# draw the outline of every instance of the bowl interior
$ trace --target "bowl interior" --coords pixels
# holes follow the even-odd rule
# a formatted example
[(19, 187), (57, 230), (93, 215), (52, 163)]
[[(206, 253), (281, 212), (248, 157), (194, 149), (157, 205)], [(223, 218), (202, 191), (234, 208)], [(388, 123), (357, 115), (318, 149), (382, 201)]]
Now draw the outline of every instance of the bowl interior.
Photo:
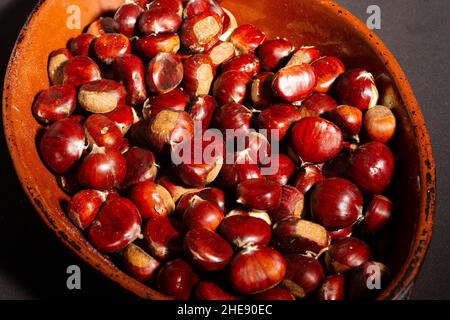
[[(429, 242), (434, 204), (434, 167), (428, 138), (421, 114), (407, 81), (394, 58), (377, 37), (369, 31), (355, 18), (332, 1), (306, 0), (225, 0), (221, 4), (235, 13), (238, 23), (252, 23), (260, 27), (270, 37), (286, 37), (298, 45), (317, 45), (325, 54), (334, 55), (344, 60), (347, 66), (366, 68), (375, 75), (381, 96), (380, 102), (392, 108), (397, 115), (399, 128), (392, 146), (396, 155), (397, 175), (391, 192), (396, 206), (396, 224), (376, 245), (379, 251), (387, 250), (387, 263), (395, 276), (393, 281), (382, 297), (392, 298), (401, 295), (404, 288), (416, 274)], [(31, 106), (36, 93), (49, 86), (46, 70), (49, 53), (55, 49), (66, 46), (67, 41), (80, 33), (80, 29), (70, 29), (67, 23), (74, 11), (79, 8), (82, 28), (105, 12), (111, 11), (123, 2), (122, 0), (47, 0), (38, 5), (18, 40), (5, 81), (4, 108), (4, 121), (7, 140), (16, 169), (26, 192), (46, 222), (68, 246), (94, 267), (129, 290), (144, 298), (163, 299), (164, 296), (127, 276), (115, 267), (108, 258), (98, 253), (66, 217), (61, 205), (69, 198), (58, 186), (55, 178), (42, 163), (36, 148), (36, 141), (41, 128), (32, 116)]]

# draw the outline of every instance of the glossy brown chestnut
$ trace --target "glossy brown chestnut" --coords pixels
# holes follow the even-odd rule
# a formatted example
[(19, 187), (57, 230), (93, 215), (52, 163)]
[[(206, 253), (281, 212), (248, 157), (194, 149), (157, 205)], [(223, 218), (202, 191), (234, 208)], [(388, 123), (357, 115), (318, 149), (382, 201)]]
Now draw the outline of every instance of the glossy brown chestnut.
[(69, 85), (57, 85), (49, 88), (39, 93), (39, 94), (33, 104), (32, 110), (34, 115), (38, 121), (44, 124), (48, 124), (69, 117), (75, 109), (76, 105), (76, 91), (74, 87)]
[(238, 71), (246, 73), (250, 78), (252, 78), (257, 75), (260, 71), (260, 61), (258, 57), (253, 54), (249, 53), (247, 54), (241, 54), (224, 63), (221, 67), (221, 72), (234, 71)]
[(114, 20), (116, 21), (117, 25), (117, 30), (122, 34), (130, 38), (135, 34), (137, 23), (144, 10), (141, 6), (133, 3), (125, 3), (117, 10), (114, 16)]
[(224, 105), (217, 110), (214, 115), (213, 122), (214, 126), (225, 134), (227, 129), (239, 130), (241, 134), (247, 134), (250, 130), (251, 127), (252, 111), (251, 111), (241, 104), (237, 103), (229, 103)]
[(387, 197), (380, 195), (374, 195), (367, 208), (365, 213), (364, 218), (359, 226), (364, 233), (373, 234), (377, 233), (382, 230), (391, 219), (392, 218), (393, 204)]
[(115, 252), (124, 248), (132, 242), (139, 236), (141, 227), (141, 217), (137, 208), (130, 200), (121, 197), (109, 200), (104, 203), (99, 212), (97, 218), (93, 221), (88, 230), (88, 237), (90, 242), (100, 251), (104, 253), (108, 253)]
[(317, 47), (311, 46), (302, 46), (297, 50), (295, 51), (290, 59), (286, 65), (287, 66), (299, 65), (304, 64), (309, 64), (316, 60), (320, 58), (321, 54)]
[(281, 199), (280, 203), (277, 208), (276, 208), (270, 212), (271, 218), (275, 220), (280, 220), (284, 218), (292, 216), (299, 217), (303, 217), (304, 205), (304, 200), (305, 202), (304, 196), (299, 190), (292, 186), (284, 185), (286, 186), (282, 186)]
[(114, 78), (125, 86), (127, 94), (126, 100), (128, 104), (133, 105), (137, 105), (145, 101), (147, 97), (147, 91), (145, 82), (144, 67), (143, 63), (137, 56), (130, 54), (126, 54), (119, 57), (114, 60), (113, 65)]
[(113, 121), (104, 115), (98, 114), (93, 114), (87, 118), (84, 124), (85, 131), (88, 144), (91, 148), (94, 144), (99, 147), (103, 147), (121, 151), (125, 143), (125, 140), (120, 130)]
[(148, 181), (154, 181), (157, 175), (158, 169), (155, 158), (152, 152), (148, 150), (141, 148), (137, 147), (133, 147), (123, 154), (127, 164), (126, 176), (123, 182), (120, 186), (121, 189), (127, 189), (136, 184), (141, 182)]
[(126, 271), (131, 276), (139, 281), (143, 282), (147, 282), (152, 280), (156, 275), (156, 271), (161, 265), (159, 261), (158, 261), (143, 250), (143, 249), (136, 245), (131, 243), (124, 249), (123, 256), (123, 264)]
[(196, 53), (202, 53), (210, 49), (218, 42), (222, 32), (223, 25), (221, 17), (211, 10), (209, 10), (185, 20), (184, 21), (181, 27), (180, 36), (181, 42), (184, 47), (190, 51)]
[(213, 88), (213, 94), (217, 101), (220, 106), (227, 104), (233, 103), (237, 103), (242, 104), (247, 99), (250, 92), (249, 87), (250, 82), (251, 84), (251, 79), (245, 72), (233, 70), (221, 74), (214, 83)]
[(63, 119), (56, 122), (49, 127), (42, 137), (39, 146), (40, 154), (45, 164), (55, 173), (62, 174), (69, 171), (81, 157), (85, 147), (85, 134), (82, 126), (71, 119)]
[(149, 63), (147, 67), (146, 76), (146, 81), (149, 89), (153, 92), (158, 94), (162, 94), (167, 93), (171, 91), (177, 87), (181, 82), (183, 78), (183, 65), (175, 55), (167, 53), (160, 53), (152, 59)]
[(94, 41), (93, 46), (93, 50), (97, 58), (104, 64), (109, 65), (113, 63), (116, 58), (128, 53), (131, 53), (131, 45), (130, 41), (127, 37), (122, 34), (116, 33), (109, 33), (101, 36)]
[(361, 69), (354, 69), (347, 72), (341, 76), (337, 82), (336, 91), (340, 104), (353, 106), (359, 108), (362, 112), (376, 106), (379, 96), (379, 94), (372, 74), (365, 70)]
[(177, 13), (167, 9), (159, 7), (159, 8), (154, 7), (147, 10), (140, 16), (138, 24), (139, 31), (145, 35), (153, 34), (166, 33), (173, 33), (177, 32), (182, 22), (181, 17)]
[(379, 105), (367, 110), (364, 116), (364, 126), (367, 133), (371, 140), (380, 142), (385, 143), (389, 142), (395, 134), (396, 126), (396, 119), (394, 115), (390, 109), (384, 106)]
[(302, 194), (307, 194), (312, 188), (315, 184), (321, 181), (325, 178), (321, 170), (318, 166), (314, 165), (306, 165), (301, 168), (294, 185)]
[(84, 56), (77, 56), (67, 61), (64, 65), (62, 72), (62, 84), (69, 84), (78, 87), (86, 83), (97, 80), (101, 80), (101, 74), (100, 70), (98, 66), (93, 60), (88, 57)]
[(184, 232), (183, 227), (180, 221), (169, 217), (160, 216), (160, 217), (153, 218), (148, 220), (143, 230), (143, 234), (147, 249), (153, 256), (162, 261), (167, 261), (175, 258), (181, 255), (183, 250), (182, 248), (183, 244)]
[(190, 202), (194, 196), (197, 196), (204, 200), (211, 202), (217, 205), (217, 206), (221, 212), (225, 213), (225, 193), (220, 189), (212, 187), (208, 187), (198, 191), (194, 191), (187, 193), (180, 197), (179, 201), (177, 202), (176, 209), (177, 214), (182, 216), (185, 211), (190, 204)]
[(94, 35), (95, 37), (99, 37), (105, 34), (109, 33), (113, 33), (117, 32), (118, 28), (117, 22), (111, 17), (100, 17), (100, 18), (91, 23), (88, 28), (86, 32), (87, 33)]
[(252, 179), (241, 182), (237, 187), (237, 202), (242, 204), (247, 207), (258, 210), (273, 210), (279, 206), (281, 199), (281, 186), (279, 183), (263, 178), (258, 178), (256, 179)]
[(235, 49), (233, 44), (229, 42), (226, 42), (220, 41), (210, 49), (207, 53), (207, 54), (211, 59), (214, 67), (216, 68), (220, 65), (228, 61), (234, 57), (235, 55)]
[(285, 137), (289, 129), (293, 124), (301, 119), (301, 115), (298, 108), (290, 104), (286, 104), (275, 104), (267, 108), (260, 113), (257, 119), (257, 124), (260, 129), (264, 129), (268, 130), (269, 137), (271, 130), (278, 130), (278, 135), (280, 140)]
[(221, 185), (226, 188), (230, 188), (234, 187), (240, 183), (250, 179), (262, 178), (261, 171), (258, 165), (251, 157), (251, 153), (249, 149), (245, 149), (245, 150), (234, 153), (234, 163), (224, 163), (221, 171), (219, 176), (219, 180)]
[[(175, 13), (181, 17), (182, 15), (183, 8), (183, 4), (184, 0), (153, 0), (155, 1), (150, 1), (151, 2), (145, 5), (148, 9), (159, 8), (163, 8), (170, 11)], [(145, 1), (149, 2), (149, 1), (145, 0), (141, 0), (141, 1)]]
[(119, 129), (124, 136), (136, 121), (137, 122), (138, 118), (135, 111), (131, 106), (125, 105), (121, 105), (117, 107), (117, 108), (110, 112), (105, 114), (105, 116), (114, 122)]
[(362, 123), (362, 112), (358, 108), (350, 106), (342, 105), (326, 113), (324, 117), (326, 118), (338, 126), (346, 137), (351, 138), (355, 138), (359, 133), (361, 129)]
[(208, 271), (216, 271), (224, 269), (227, 266), (233, 255), (233, 249), (225, 240), (216, 233), (210, 230), (202, 228), (194, 229), (187, 232), (184, 239), (184, 250), (188, 258), (194, 265), (203, 270)]
[(281, 99), (287, 102), (294, 102), (304, 100), (312, 94), (316, 85), (316, 79), (314, 70), (309, 64), (302, 64), (283, 68), (275, 74), (272, 86), (274, 91)]
[(350, 226), (348, 227), (336, 230), (329, 231), (330, 238), (332, 242), (335, 242), (348, 237), (352, 236), (353, 230), (353, 226)]
[(65, 48), (61, 48), (52, 52), (49, 56), (48, 66), (47, 69), (50, 81), (53, 85), (62, 84), (63, 80), (63, 70), (68, 61), (72, 58), (72, 54), (69, 50)]
[(350, 158), (350, 165), (348, 171), (350, 178), (360, 187), (365, 191), (369, 193), (378, 194), (382, 193), (389, 185), (391, 182), (394, 170), (394, 157), (391, 150), (386, 146), (379, 142), (370, 142), (359, 147), (353, 152)]
[(214, 0), (188, 0), (190, 1), (186, 1), (186, 2), (183, 13), (183, 18), (186, 19), (193, 17), (207, 11), (212, 11), (214, 12), (222, 18), (225, 14), (221, 6)]
[(370, 247), (366, 243), (359, 239), (353, 237), (349, 237), (332, 244), (329, 248), (325, 255), (325, 259), (327, 268), (330, 272), (341, 273), (345, 272), (349, 270), (357, 267), (363, 264), (371, 259), (372, 253)]
[(251, 88), (251, 99), (255, 108), (264, 109), (268, 107), (275, 99), (274, 94), (272, 89), (272, 85), (274, 77), (274, 73), (270, 72), (263, 72), (256, 76), (253, 81)]
[(290, 41), (286, 39), (282, 39), (278, 38), (273, 40), (266, 41), (258, 47), (257, 54), (261, 61), (262, 70), (267, 71), (274, 71), (280, 68), (285, 65), (291, 54), (294, 49), (293, 45)]
[(285, 287), (297, 298), (304, 298), (319, 286), (324, 277), (324, 271), (320, 262), (314, 258), (298, 254), (293, 254), (285, 256), (286, 264), (286, 274), (282, 284)]
[(196, 54), (185, 60), (183, 64), (184, 68), (184, 76), (183, 81), (184, 87), (186, 91), (189, 95), (194, 97), (202, 95), (207, 95), (210, 91), (211, 86), (214, 79), (214, 75), (213, 64), (211, 58), (206, 54)]
[(213, 116), (218, 106), (216, 101), (213, 96), (207, 95), (203, 95), (194, 98), (191, 103), (188, 109), (188, 112), (192, 119), (193, 119), (194, 123), (198, 121), (201, 122), (201, 126), (203, 131), (207, 130), (210, 126), (212, 121)]
[(350, 277), (348, 289), (349, 299), (354, 300), (364, 300), (376, 298), (388, 284), (391, 277), (391, 274), (389, 270), (384, 264), (373, 261), (368, 261), (353, 270)]
[(286, 155), (282, 154), (278, 154), (280, 155), (270, 158), (273, 159), (270, 163), (261, 165), (263, 170), (265, 167), (269, 168), (276, 165), (271, 163), (274, 161), (278, 161), (277, 169), (275, 173), (267, 174), (266, 172), (264, 175), (267, 179), (272, 180), (278, 183), (283, 186), (287, 184), (290, 180), (292, 176), (296, 171), (296, 166), (292, 159)]
[(238, 51), (238, 52), (242, 54), (249, 53), (254, 53), (259, 46), (265, 41), (266, 37), (264, 33), (255, 26), (251, 24), (243, 24), (236, 28), (231, 35), (230, 40)]
[(178, 34), (174, 33), (168, 33), (166, 34), (152, 34), (145, 36), (139, 38), (135, 40), (134, 44), (134, 48), (137, 54), (142, 58), (151, 59), (161, 52), (175, 54), (179, 51), (180, 47), (180, 40)]
[(142, 111), (144, 118), (150, 118), (155, 116), (163, 110), (168, 109), (183, 111), (185, 110), (190, 100), (189, 95), (185, 91), (178, 87), (168, 93), (157, 95), (152, 96), (144, 103)]
[(269, 215), (266, 211), (258, 210), (248, 211), (250, 210), (240, 208), (236, 208), (228, 212), (228, 213), (225, 218), (238, 215), (241, 216), (248, 216), (257, 218), (262, 220), (266, 222), (269, 226), (273, 224)]
[(135, 204), (138, 208), (143, 220), (150, 218), (153, 218), (170, 215), (175, 209), (175, 205), (169, 192), (163, 187), (149, 180), (134, 185), (130, 191), (129, 197)]
[(284, 300), (286, 301), (295, 300), (295, 297), (291, 294), (289, 290), (282, 288), (274, 288), (264, 292), (254, 295), (252, 299), (255, 300), (262, 300), (260, 301), (267, 300), (273, 301), (276, 300)]
[(116, 81), (103, 79), (89, 82), (81, 86), (78, 95), (78, 101), (84, 110), (94, 113), (107, 113), (112, 111), (125, 101), (126, 93), (125, 87)]
[(208, 281), (200, 281), (196, 286), (193, 292), (193, 299), (198, 300), (237, 300), (239, 298), (227, 292), (214, 282)]
[(317, 117), (329, 111), (336, 109), (338, 105), (335, 99), (329, 95), (324, 93), (315, 93), (302, 102), (300, 109), (302, 117)]
[(215, 203), (205, 200), (200, 197), (196, 195), (189, 201), (189, 204), (183, 214), (183, 223), (189, 230), (194, 229), (202, 228), (207, 229), (213, 231), (217, 229), (224, 217), (223, 213), (218, 207)]
[(70, 41), (69, 48), (72, 54), (75, 56), (83, 55), (84, 56), (89, 56), (92, 42), (97, 38), (93, 35), (88, 33), (83, 33)]
[(313, 67), (316, 77), (317, 83), (315, 89), (316, 92), (326, 93), (330, 90), (332, 86), (335, 82), (337, 78), (345, 72), (345, 67), (342, 61), (335, 57), (329, 56), (325, 56), (313, 62), (311, 65)]
[(67, 215), (71, 220), (79, 229), (84, 230), (88, 227), (96, 217), (102, 205), (106, 200), (106, 193), (101, 191), (88, 189), (89, 190), (83, 190), (75, 194), (71, 199), (68, 205), (67, 211)]
[(336, 230), (346, 228), (352, 225), (362, 216), (363, 202), (363, 198), (361, 193), (357, 187), (351, 182), (342, 178), (329, 178), (317, 183), (312, 191), (310, 201), (311, 214), (313, 218), (326, 228), (330, 230)]
[(344, 276), (340, 274), (331, 275), (326, 278), (322, 283), (318, 290), (317, 297), (318, 300), (344, 300), (345, 286), (345, 280)]
[(264, 246), (268, 245), (271, 239), (271, 227), (264, 221), (262, 219), (250, 216), (238, 215), (232, 215), (223, 220), (220, 226), (220, 233), (224, 238), (226, 240), (238, 248), (244, 248), (249, 245)]
[(291, 139), (293, 149), (295, 153), (303, 162), (312, 163), (320, 163), (328, 161), (336, 157), (343, 147), (343, 138), (341, 130), (334, 124), (324, 119), (317, 117), (308, 117), (302, 119), (295, 124), (292, 130)]
[(316, 253), (318, 253), (329, 245), (330, 241), (329, 236), (325, 228), (318, 224), (292, 216), (281, 220), (276, 223), (273, 228), (273, 241), (276, 247), (283, 253), (289, 254), (290, 253), (298, 253), (303, 254), (309, 251)]
[(244, 294), (256, 294), (272, 288), (281, 282), (285, 275), (286, 271), (286, 263), (282, 255), (277, 251), (270, 247), (264, 247), (248, 246), (236, 255), (235, 255), (230, 264), (229, 271), (229, 278), (231, 286), (238, 292)]
[(181, 259), (177, 259), (167, 263), (161, 268), (157, 276), (156, 283), (157, 288), (163, 293), (169, 295), (174, 296), (179, 299), (184, 300), (189, 299), (191, 292), (192, 288), (199, 282), (199, 277), (189, 264), (185, 260)]

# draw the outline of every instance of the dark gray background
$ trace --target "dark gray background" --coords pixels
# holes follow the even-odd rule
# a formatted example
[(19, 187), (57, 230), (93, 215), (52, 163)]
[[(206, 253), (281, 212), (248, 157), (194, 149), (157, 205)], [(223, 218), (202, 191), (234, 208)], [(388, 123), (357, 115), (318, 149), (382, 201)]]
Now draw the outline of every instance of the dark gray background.
[[(415, 289), (414, 299), (450, 299), (450, 233), (447, 229), (450, 225), (450, 201), (449, 197), (450, 179), (449, 167), (450, 117), (449, 83), (450, 79), (450, 43), (449, 39), (450, 23), (450, 0), (337, 0), (343, 5), (365, 22), (368, 16), (366, 10), (369, 5), (375, 4), (381, 7), (382, 15), (382, 29), (376, 31), (397, 58), (409, 79), (425, 116), (433, 145), (438, 181), (438, 202), (435, 227), (432, 244)], [(130, 295), (92, 270), (61, 244), (43, 223), (28, 201), (18, 181), (9, 157), (1, 129), (0, 214), (0, 299), (79, 298), (130, 298)], [(0, 59), (1, 77), (2, 81), (9, 56), (19, 31), (36, 0), (0, 0), (0, 36), (1, 42)], [(66, 289), (66, 267), (72, 264), (79, 264), (82, 269), (82, 291), (70, 291)]]

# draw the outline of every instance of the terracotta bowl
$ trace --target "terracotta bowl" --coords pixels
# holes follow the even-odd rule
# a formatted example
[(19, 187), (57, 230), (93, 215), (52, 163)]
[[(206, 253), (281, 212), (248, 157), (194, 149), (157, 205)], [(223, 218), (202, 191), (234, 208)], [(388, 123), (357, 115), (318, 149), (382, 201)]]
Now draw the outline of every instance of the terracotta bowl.
[[(430, 243), (435, 205), (435, 171), (430, 142), (422, 114), (407, 79), (396, 60), (380, 39), (356, 18), (333, 1), (317, 0), (225, 0), (222, 5), (235, 13), (239, 23), (253, 23), (262, 28), (269, 36), (287, 37), (297, 45), (318, 45), (324, 53), (338, 56), (350, 67), (363, 67), (375, 74), (381, 95), (380, 103), (392, 107), (398, 119), (399, 129), (392, 145), (397, 159), (397, 172), (392, 195), (397, 205), (395, 230), (378, 244), (387, 248), (384, 259), (393, 272), (394, 277), (388, 288), (381, 294), (380, 299), (399, 299), (409, 297)], [(67, 5), (78, 5), (81, 9), (81, 25), (85, 26), (103, 13), (117, 7), (123, 0), (45, 0), (38, 4), (22, 30), (11, 58), (5, 81), (3, 108), (5, 133), (14, 164), (24, 189), (42, 218), (66, 245), (89, 264), (114, 281), (140, 297), (151, 299), (166, 299), (167, 297), (136, 281), (116, 268), (107, 257), (96, 251), (66, 217), (60, 204), (69, 197), (59, 188), (55, 178), (42, 163), (36, 148), (36, 140), (40, 127), (32, 116), (31, 105), (37, 92), (49, 86), (46, 70), (48, 55), (53, 50), (65, 46), (69, 39), (79, 34), (81, 30), (71, 30), (66, 27)]]

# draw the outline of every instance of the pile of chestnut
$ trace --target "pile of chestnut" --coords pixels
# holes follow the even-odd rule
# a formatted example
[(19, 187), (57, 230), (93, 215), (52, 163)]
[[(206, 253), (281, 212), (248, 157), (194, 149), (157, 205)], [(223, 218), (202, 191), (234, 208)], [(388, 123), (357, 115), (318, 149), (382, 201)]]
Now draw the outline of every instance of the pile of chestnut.
[[(165, 294), (181, 299), (326, 299), (374, 299), (388, 283), (390, 274), (370, 244), (391, 223), (393, 204), (386, 196), (394, 174), (394, 156), (387, 144), (395, 134), (396, 120), (390, 109), (377, 104), (379, 96), (373, 75), (364, 69), (347, 70), (342, 61), (335, 57), (321, 55), (319, 48), (312, 46), (294, 47), (288, 39), (267, 39), (263, 31), (250, 24), (237, 25), (234, 15), (213, 0), (134, 0), (122, 5), (112, 17), (103, 17), (93, 22), (84, 33), (70, 40), (68, 46), (50, 53), (48, 71), (52, 86), (38, 94), (32, 109), (37, 120), (46, 127), (38, 146), (43, 162), (56, 176), (62, 188), (73, 196), (66, 208), (67, 215), (97, 250), (108, 255), (131, 276)], [(243, 148), (232, 151), (235, 162), (214, 161), (171, 163), (170, 151), (179, 144), (194, 136), (194, 121), (201, 124), (201, 129), (215, 128), (221, 130), (238, 129), (250, 139)], [(268, 155), (273, 141), (252, 129), (277, 130), (279, 139), (278, 170), (270, 175), (262, 175), (261, 148), (266, 145)], [(202, 151), (207, 144), (193, 146)]]

